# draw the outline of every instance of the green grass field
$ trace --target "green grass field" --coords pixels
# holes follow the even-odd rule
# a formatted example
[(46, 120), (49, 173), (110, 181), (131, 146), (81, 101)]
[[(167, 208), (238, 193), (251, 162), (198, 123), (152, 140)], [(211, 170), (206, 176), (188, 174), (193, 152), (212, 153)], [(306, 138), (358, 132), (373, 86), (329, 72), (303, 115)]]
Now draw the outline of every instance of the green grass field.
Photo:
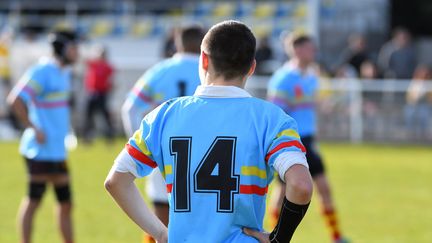
[[(328, 170), (339, 212), (342, 227), (353, 243), (406, 243), (425, 243), (432, 242), (432, 182), (432, 149), (428, 147), (334, 144), (326, 143), (320, 146), (327, 162)], [(109, 147), (101, 142), (88, 146), (82, 145), (70, 155), (70, 168), (72, 173), (75, 206), (74, 215), (76, 242), (107, 243), (140, 242), (143, 234), (118, 208), (104, 190), (103, 182), (115, 156), (123, 146), (124, 141), (119, 141), (113, 146)], [(16, 213), (21, 199), (25, 193), (25, 171), (24, 164), (17, 151), (17, 143), (0, 143), (0, 243), (18, 242), (16, 226)], [(305, 218), (295, 236), (293, 242), (308, 243), (330, 243), (327, 230), (320, 215), (319, 203), (315, 197)], [(61, 242), (55, 222), (53, 210), (55, 196), (49, 191), (37, 216), (35, 224), (34, 242), (39, 243)], [(140, 186), (144, 183), (139, 181)]]

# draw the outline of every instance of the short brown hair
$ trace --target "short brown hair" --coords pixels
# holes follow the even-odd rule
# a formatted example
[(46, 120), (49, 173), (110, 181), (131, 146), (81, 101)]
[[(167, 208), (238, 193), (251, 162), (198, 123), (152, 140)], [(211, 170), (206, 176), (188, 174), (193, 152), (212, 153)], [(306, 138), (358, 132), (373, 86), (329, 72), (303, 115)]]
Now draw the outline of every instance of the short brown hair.
[(294, 35), (287, 37), (289, 38), (288, 40), (290, 45), (293, 49), (306, 43), (311, 42), (312, 42), (312, 38), (308, 35), (304, 34), (297, 34), (299, 35)]
[(200, 52), (200, 46), (205, 33), (204, 29), (201, 26), (197, 25), (192, 25), (181, 28), (176, 34), (177, 42), (176, 46), (177, 45), (181, 45), (176, 48), (181, 48), (186, 52), (199, 54)]
[(283, 41), (284, 41), (284, 44), (285, 50), (289, 56), (291, 56), (295, 55), (295, 54), (294, 50), (298, 47), (301, 46), (306, 43), (312, 42), (312, 38), (308, 35), (304, 34), (293, 33), (286, 35)]
[(202, 49), (209, 57), (217, 75), (221, 75), (226, 79), (231, 79), (241, 77), (248, 73), (255, 59), (256, 40), (250, 29), (244, 24), (237, 21), (230, 20), (228, 21), (224, 21), (215, 25), (208, 31), (203, 40)]

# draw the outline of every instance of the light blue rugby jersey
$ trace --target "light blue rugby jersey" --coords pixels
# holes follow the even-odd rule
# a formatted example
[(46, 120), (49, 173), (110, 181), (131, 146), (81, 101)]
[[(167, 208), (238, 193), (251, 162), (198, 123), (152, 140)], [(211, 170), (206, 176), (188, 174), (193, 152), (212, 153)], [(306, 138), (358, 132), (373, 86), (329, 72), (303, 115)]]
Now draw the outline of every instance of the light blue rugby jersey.
[(317, 76), (313, 72), (309, 71), (303, 74), (297, 69), (293, 67), (288, 63), (275, 72), (271, 78), (268, 85), (268, 100), (282, 108), (288, 114), (297, 121), (299, 132), (301, 136), (310, 136), (316, 134), (316, 120), (315, 101), (317, 90), (319, 85)]
[(189, 54), (177, 54), (172, 57), (161, 62), (148, 70), (137, 82), (127, 96), (126, 102), (131, 103), (133, 108), (139, 110), (140, 113), (147, 111), (153, 107), (159, 105), (165, 101), (172, 98), (189, 95), (193, 94), (196, 88), (200, 83), (198, 71), (199, 59), (199, 55)]
[(30, 68), (24, 75), (12, 91), (25, 102), (28, 109), (29, 118), (33, 125), (42, 130), (45, 135), (45, 143), (41, 144), (37, 142), (34, 130), (28, 127), (22, 135), (20, 147), (20, 153), (26, 157), (37, 161), (60, 162), (66, 158), (66, 153), (64, 141), (70, 127), (69, 101), (70, 93), (70, 71), (59, 67), (53, 60), (43, 58), (40, 62)]
[[(183, 97), (170, 100), (156, 108), (143, 119), (140, 129), (132, 136), (124, 149), (131, 156), (139, 177), (149, 175), (154, 168), (158, 167), (166, 181), (170, 207), (169, 230), (169, 242), (258, 242), (242, 233), (242, 226), (263, 230), (263, 218), (265, 214), (267, 189), (274, 173), (273, 164), (279, 154), (285, 152), (304, 153), (305, 149), (299, 139), (296, 122), (278, 107), (268, 102), (255, 98), (243, 96), (235, 98), (218, 98), (194, 95), (190, 97)], [(242, 89), (231, 87), (245, 93)]]

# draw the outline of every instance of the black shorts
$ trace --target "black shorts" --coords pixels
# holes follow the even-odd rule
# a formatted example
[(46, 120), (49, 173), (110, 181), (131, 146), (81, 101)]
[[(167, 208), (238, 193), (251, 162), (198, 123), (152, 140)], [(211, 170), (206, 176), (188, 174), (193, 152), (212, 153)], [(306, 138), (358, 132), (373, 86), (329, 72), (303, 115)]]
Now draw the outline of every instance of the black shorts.
[(312, 176), (313, 177), (324, 173), (326, 171), (325, 170), (322, 158), (317, 149), (314, 141), (314, 137), (312, 136), (306, 136), (301, 138), (301, 140), (306, 149), (306, 158), (309, 166), (309, 170)]
[(25, 158), (27, 168), (27, 172), (31, 175), (48, 174), (68, 174), (68, 170), (67, 166), (66, 161), (62, 160), (63, 161), (52, 161), (36, 160)]

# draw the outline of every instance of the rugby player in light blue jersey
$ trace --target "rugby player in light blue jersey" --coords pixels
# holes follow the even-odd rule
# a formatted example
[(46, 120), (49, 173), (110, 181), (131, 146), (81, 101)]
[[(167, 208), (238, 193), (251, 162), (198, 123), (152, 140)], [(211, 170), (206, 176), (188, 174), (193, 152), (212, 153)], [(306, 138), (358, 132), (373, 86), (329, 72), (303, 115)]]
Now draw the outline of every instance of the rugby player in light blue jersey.
[[(281, 108), (297, 122), (301, 139), (307, 151), (306, 156), (310, 172), (317, 187), (321, 200), (323, 208), (323, 215), (330, 229), (333, 242), (337, 243), (348, 242), (341, 234), (337, 219), (335, 207), (333, 201), (329, 184), (325, 172), (323, 161), (315, 144), (315, 136), (317, 128), (316, 107), (316, 98), (318, 90), (318, 78), (311, 66), (315, 60), (315, 47), (311, 38), (305, 35), (291, 35), (285, 40), (285, 44), (288, 55), (292, 57), (290, 61), (274, 73), (269, 82), (268, 89), (268, 99)], [(284, 190), (283, 185), (280, 192), (280, 197), (283, 198)], [(278, 216), (278, 210), (272, 214)], [(282, 203), (282, 199), (278, 199), (279, 203)]]
[[(124, 149), (117, 157), (105, 183), (107, 189), (119, 205), (142, 229), (150, 234), (159, 242), (289, 242), (294, 232), (307, 210), (312, 194), (312, 180), (307, 166), (304, 147), (300, 140), (295, 121), (287, 115), (278, 107), (268, 102), (252, 97), (243, 88), (247, 79), (254, 71), (256, 63), (254, 59), (256, 44), (255, 38), (247, 26), (237, 21), (225, 21), (212, 27), (205, 36), (201, 45), (200, 66), (200, 76), (201, 84), (192, 96), (178, 98), (167, 101), (148, 114), (143, 120), (140, 127), (129, 140)], [(154, 169), (159, 170), (166, 180), (170, 206), (170, 218), (168, 228), (148, 209), (134, 183), (135, 179), (149, 175)], [(287, 186), (279, 223), (271, 234), (263, 232), (263, 221), (266, 205), (267, 189), (275, 170)]]
[[(187, 26), (177, 31), (175, 35), (175, 41), (177, 52), (174, 56), (161, 62), (148, 70), (137, 82), (129, 93), (127, 98), (122, 108), (122, 117), (123, 123), (127, 136), (132, 136), (135, 131), (138, 130), (144, 116), (156, 107), (166, 101), (172, 98), (188, 95), (192, 95), (195, 90), (200, 83), (198, 71), (200, 47), (201, 42), (205, 32), (200, 26)], [(153, 202), (156, 214), (166, 226), (168, 223), (168, 217), (169, 209), (165, 183), (159, 171), (155, 170), (149, 178), (147, 185), (146, 192)]]
[(63, 241), (69, 243), (73, 242), (71, 215), (71, 196), (66, 158), (65, 139), (70, 128), (69, 109), (70, 85), (71, 75), (67, 66), (73, 64), (78, 58), (77, 38), (73, 32), (56, 32), (49, 37), (53, 48), (53, 57), (43, 59), (28, 70), (14, 88), (8, 97), (8, 101), (17, 117), (25, 128), (20, 145), (20, 152), (25, 159), (29, 178), (28, 195), (22, 202), (19, 213), (20, 242), (26, 243), (31, 241), (33, 217), (39, 205), (48, 184), (53, 185), (58, 203), (58, 219)]

